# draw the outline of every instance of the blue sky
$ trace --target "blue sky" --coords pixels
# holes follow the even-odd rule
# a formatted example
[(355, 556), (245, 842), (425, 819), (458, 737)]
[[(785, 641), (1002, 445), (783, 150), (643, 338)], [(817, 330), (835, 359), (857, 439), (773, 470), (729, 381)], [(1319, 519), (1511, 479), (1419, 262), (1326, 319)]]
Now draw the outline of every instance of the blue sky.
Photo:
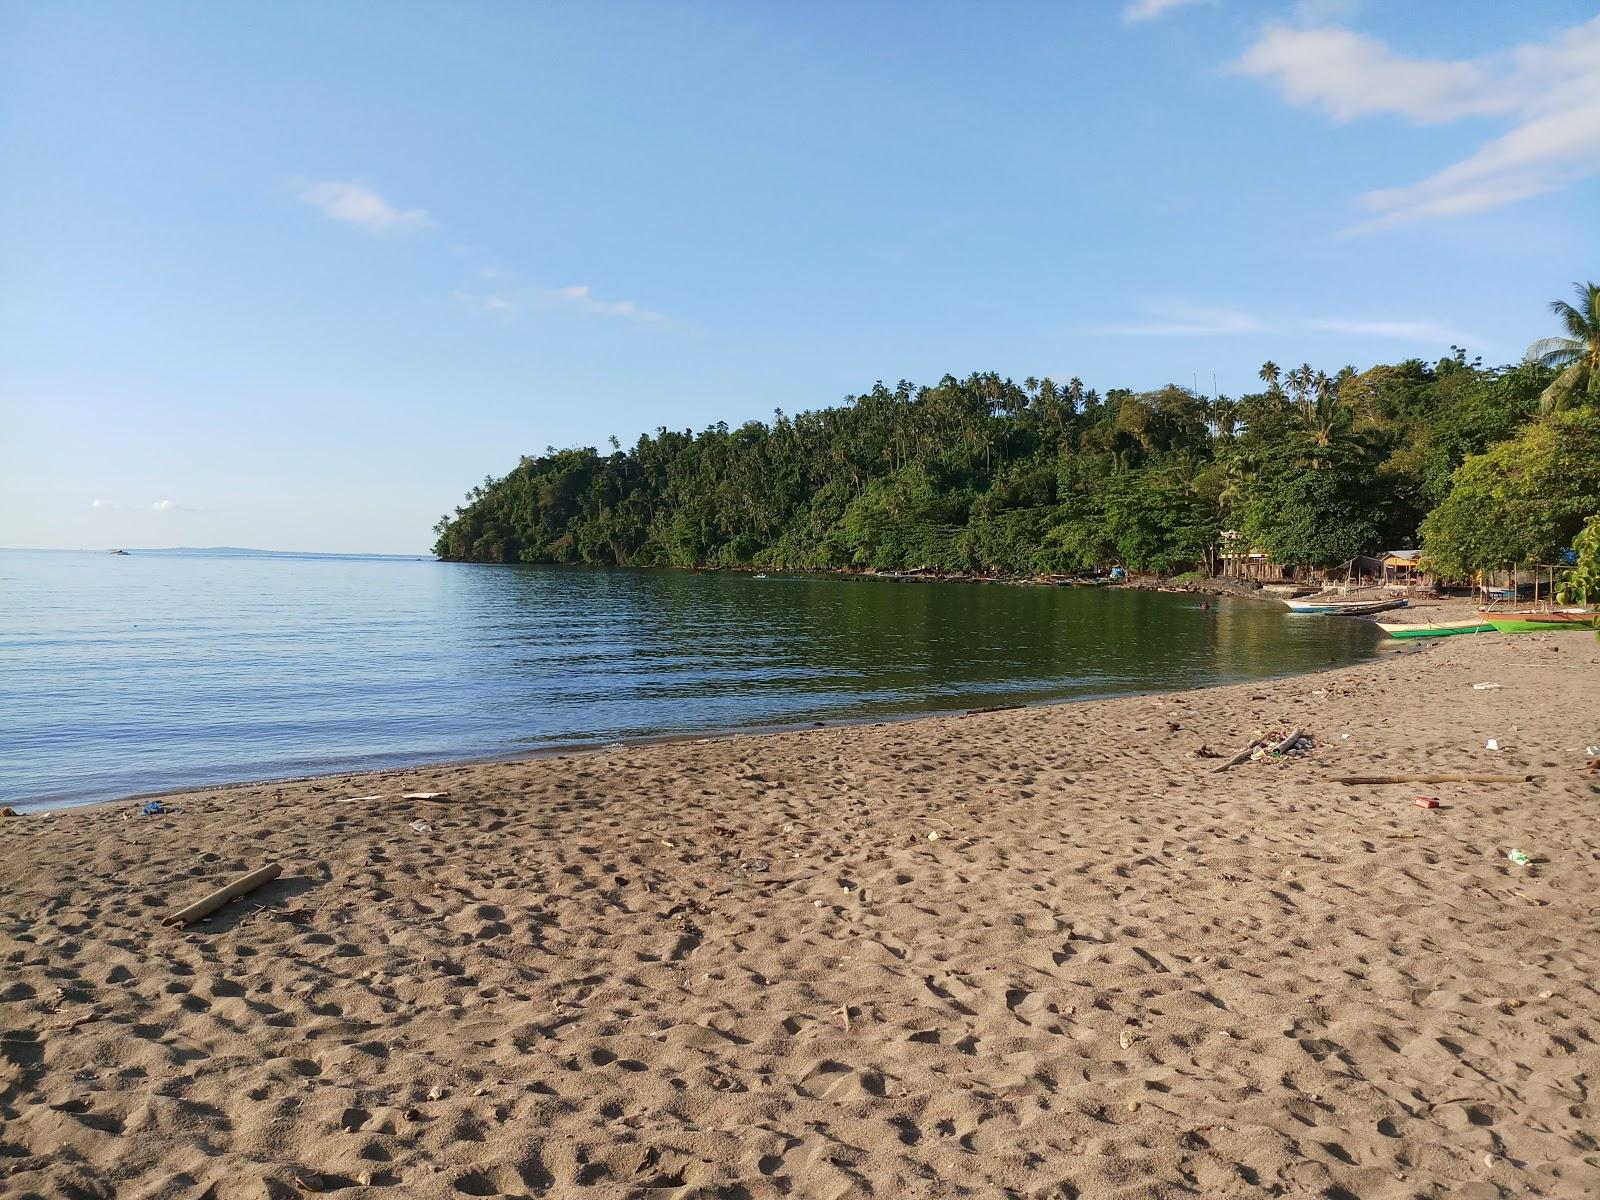
[(1498, 363), (1552, 330), (1544, 305), (1600, 271), (1600, 22), (1591, 3), (1124, 0), (1067, 4), (38, 4), (0, 2), (0, 546), (238, 545), (285, 549), (423, 551), (434, 519), (486, 473), (503, 473), (524, 452), (823, 406), (883, 381), (986, 370), (1148, 389), (1170, 381), (1248, 391), (1263, 359), (1337, 367), (1444, 354), (1452, 340)]

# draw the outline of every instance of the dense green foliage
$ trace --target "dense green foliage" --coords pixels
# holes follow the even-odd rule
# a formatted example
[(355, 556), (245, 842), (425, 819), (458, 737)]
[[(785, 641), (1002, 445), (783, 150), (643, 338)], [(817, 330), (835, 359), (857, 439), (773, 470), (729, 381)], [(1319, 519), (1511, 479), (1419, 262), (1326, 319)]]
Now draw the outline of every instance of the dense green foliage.
[(1215, 566), (1223, 531), (1233, 527), (1286, 563), (1333, 563), (1363, 550), (1411, 544), (1422, 516), (1444, 499), (1459, 465), (1532, 419), (1553, 371), (1534, 364), (1485, 371), (1460, 353), (1432, 364), (1413, 361), (1330, 377), (1304, 366), (1282, 376), (1271, 362), (1261, 371), (1267, 389), (1237, 399), (1204, 397), (1181, 387), (1097, 395), (1079, 385), (978, 375), (922, 387), (877, 387), (839, 407), (695, 433), (662, 429), (626, 451), (552, 450), (473, 490), (465, 505), (437, 525), (437, 555), (485, 562), (559, 562), (838, 568), (845, 565), (961, 571), (1076, 571), (1122, 562), (1132, 570), (1175, 571)]
[(478, 488), (435, 528), (441, 557), (481, 561), (1066, 572), (1122, 563), (1134, 570), (1213, 569), (1225, 530), (1237, 530), (1287, 563), (1329, 564), (1363, 551), (1413, 545), (1421, 519), (1449, 495), (1462, 463), (1532, 421), (1554, 370), (1536, 363), (1486, 370), (1459, 352), (1432, 365), (1415, 360), (1328, 376), (1305, 365), (1283, 373), (1271, 362), (1262, 369), (1263, 390), (1237, 398), (1208, 398), (1174, 385), (1144, 394), (1118, 389), (1101, 396), (1079, 384), (978, 375), (925, 387), (879, 385), (837, 407), (694, 433), (660, 429), (627, 450), (551, 449)]
[(1426, 518), (1422, 528), (1428, 562), (1448, 577), (1463, 578), (1479, 567), (1528, 563), (1556, 563), (1590, 516), (1600, 512), (1600, 408), (1592, 407), (1559, 413), (1524, 428), (1515, 436), (1470, 459), (1456, 471), (1450, 495)]
[(1558, 597), (1562, 603), (1574, 603), (1581, 604), (1600, 603), (1600, 512), (1587, 521), (1574, 541), (1575, 564), (1562, 583)]

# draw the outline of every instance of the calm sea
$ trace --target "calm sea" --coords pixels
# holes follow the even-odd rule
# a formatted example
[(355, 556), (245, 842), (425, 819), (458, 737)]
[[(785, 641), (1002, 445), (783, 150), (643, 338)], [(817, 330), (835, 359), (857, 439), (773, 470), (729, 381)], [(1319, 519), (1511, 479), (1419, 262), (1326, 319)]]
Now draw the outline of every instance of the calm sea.
[(1199, 598), (1167, 594), (716, 573), (479, 566), (381, 558), (134, 552), (130, 554), (0, 551), (0, 801), (18, 806), (86, 802), (153, 790), (519, 752), (656, 735), (892, 716), (1008, 703), (1174, 689), (1295, 672), (1372, 655), (1378, 639), (1374, 625), (1353, 619), (1291, 617), (1275, 605), (1223, 600), (1208, 612)]

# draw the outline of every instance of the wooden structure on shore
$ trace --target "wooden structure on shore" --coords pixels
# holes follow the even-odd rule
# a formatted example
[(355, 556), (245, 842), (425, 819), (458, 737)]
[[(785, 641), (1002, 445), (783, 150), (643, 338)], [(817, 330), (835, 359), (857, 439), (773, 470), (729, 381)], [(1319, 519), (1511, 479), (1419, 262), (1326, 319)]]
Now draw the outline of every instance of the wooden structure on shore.
[(1241, 533), (1235, 530), (1222, 530), (1221, 534), (1222, 550), (1220, 561), (1222, 577), (1254, 581), (1263, 584), (1296, 581), (1296, 568), (1278, 563), (1265, 551), (1245, 542)]

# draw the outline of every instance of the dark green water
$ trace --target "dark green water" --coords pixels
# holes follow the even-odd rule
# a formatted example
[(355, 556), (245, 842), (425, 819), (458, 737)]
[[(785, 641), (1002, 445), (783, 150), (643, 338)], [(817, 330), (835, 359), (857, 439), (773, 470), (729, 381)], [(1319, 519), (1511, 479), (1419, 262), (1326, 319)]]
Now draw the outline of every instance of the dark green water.
[(99, 799), (150, 790), (497, 754), (658, 735), (883, 717), (1002, 704), (1185, 688), (1297, 672), (1371, 656), (1381, 636), (1374, 625), (1354, 618), (1292, 617), (1278, 605), (1222, 599), (1204, 611), (1201, 597), (1123, 591), (688, 572), (498, 567), (383, 559), (0, 552), (0, 710), (9, 713), (0, 760), (0, 802), (33, 803)]

